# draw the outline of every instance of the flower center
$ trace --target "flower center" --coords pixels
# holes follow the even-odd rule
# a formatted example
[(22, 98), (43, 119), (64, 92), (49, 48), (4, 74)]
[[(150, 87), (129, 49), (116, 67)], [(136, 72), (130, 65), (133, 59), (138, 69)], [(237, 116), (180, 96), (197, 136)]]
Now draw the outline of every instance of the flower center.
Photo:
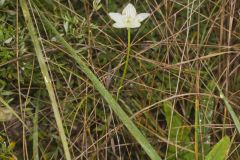
[(124, 21), (124, 23), (126, 26), (130, 26), (133, 20), (133, 17), (129, 16), (127, 16)]

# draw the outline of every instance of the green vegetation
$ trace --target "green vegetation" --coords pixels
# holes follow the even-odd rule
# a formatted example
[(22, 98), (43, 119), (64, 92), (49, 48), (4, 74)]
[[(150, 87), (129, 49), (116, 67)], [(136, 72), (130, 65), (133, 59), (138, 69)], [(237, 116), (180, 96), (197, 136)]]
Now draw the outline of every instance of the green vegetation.
[[(237, 0), (227, 1), (216, 1), (206, 0), (152, 1), (74, 0), (18, 0), (12, 1), (0, 0), (0, 155), (0, 159), (7, 160), (22, 160), (97, 159), (115, 159), (188, 160), (235, 160), (240, 159), (239, 139), (240, 135), (239, 109), (240, 93), (240, 5)], [(109, 17), (108, 12), (121, 12), (130, 1), (135, 6), (138, 13), (150, 13), (149, 17), (141, 22), (140, 28), (122, 29), (112, 27), (114, 21)]]

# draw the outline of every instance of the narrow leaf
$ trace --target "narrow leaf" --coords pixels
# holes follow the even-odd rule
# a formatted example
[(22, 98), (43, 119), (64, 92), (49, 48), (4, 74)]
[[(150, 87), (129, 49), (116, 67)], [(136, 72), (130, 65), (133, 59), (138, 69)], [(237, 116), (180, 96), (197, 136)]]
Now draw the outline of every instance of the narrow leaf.
[(51, 80), (45, 60), (41, 49), (40, 42), (39, 42), (36, 30), (34, 27), (33, 23), (27, 4), (26, 0), (20, 0), (20, 3), (27, 27), (29, 31), (30, 36), (37, 56), (38, 61), (44, 80), (51, 102), (54, 115), (57, 125), (59, 133), (62, 143), (66, 159), (67, 160), (71, 160), (70, 152), (68, 146), (67, 140), (62, 122), (56, 98)]

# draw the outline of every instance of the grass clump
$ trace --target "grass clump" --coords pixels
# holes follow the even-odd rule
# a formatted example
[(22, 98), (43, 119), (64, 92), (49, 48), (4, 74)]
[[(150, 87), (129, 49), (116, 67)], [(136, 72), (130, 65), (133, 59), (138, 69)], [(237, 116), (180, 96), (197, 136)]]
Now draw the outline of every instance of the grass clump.
[[(186, 0), (180, 1), (89, 1), (85, 0), (77, 1), (56, 1), (19, 0), (15, 1), (0, 1), (0, 114), (5, 115), (0, 117), (0, 159), (62, 159), (187, 159), (214, 159), (217, 155), (219, 159), (239, 159), (239, 110), (238, 106), (240, 89), (239, 49), (240, 39), (239, 6), (238, 1), (192, 1)], [(140, 13), (151, 13), (150, 17), (141, 23), (140, 28), (131, 29), (131, 42), (128, 41), (127, 30), (113, 28), (108, 12), (120, 12), (129, 2), (133, 4)], [(127, 71), (124, 71), (128, 45), (132, 48), (129, 56)], [(121, 83), (121, 93), (117, 95), (119, 87)]]

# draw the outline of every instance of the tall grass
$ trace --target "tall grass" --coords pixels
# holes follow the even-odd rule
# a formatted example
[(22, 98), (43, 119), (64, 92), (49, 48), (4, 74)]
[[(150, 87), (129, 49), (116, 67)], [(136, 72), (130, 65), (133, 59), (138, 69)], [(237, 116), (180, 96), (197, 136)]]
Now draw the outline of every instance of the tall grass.
[[(100, 2), (83, 0), (79, 1), (35, 0), (19, 0), (14, 1), (0, 1), (0, 115), (5, 115), (0, 118), (0, 159), (49, 159), (163, 159), (210, 160), (217, 159), (221, 160), (228, 159), (232, 160), (239, 159), (239, 135), (240, 131), (239, 114), (240, 67), (239, 62), (240, 26), (239, 15), (240, 5), (237, 0), (225, 1), (220, 0), (214, 1), (209, 0), (153, 1), (133, 1), (126, 0), (120, 1), (104, 0)], [(131, 43), (127, 30), (116, 29), (112, 27), (112, 20), (107, 16), (109, 12), (120, 12), (129, 2), (133, 3), (139, 13), (144, 12), (152, 13), (150, 17), (138, 29), (131, 29)], [(131, 53), (127, 55), (130, 46), (131, 44)]]
[[(57, 126), (59, 133), (63, 146), (66, 160), (71, 160), (71, 157), (70, 152), (68, 146), (67, 140), (62, 122), (62, 119), (59, 112), (58, 105), (54, 91), (54, 90), (48, 70), (47, 64), (44, 62), (46, 61), (40, 45), (39, 38), (37, 35), (37, 32), (35, 28), (32, 20), (30, 14), (27, 4), (28, 3), (24, 0), (20, 0), (20, 2), (23, 14), (25, 19), (26, 25), (29, 31), (30, 36), (33, 43), (34, 48), (42, 74), (43, 75), (45, 84), (48, 91), (49, 97), (51, 101), (52, 107), (57, 125)], [(38, 122), (35, 122), (35, 126), (36, 124)]]

